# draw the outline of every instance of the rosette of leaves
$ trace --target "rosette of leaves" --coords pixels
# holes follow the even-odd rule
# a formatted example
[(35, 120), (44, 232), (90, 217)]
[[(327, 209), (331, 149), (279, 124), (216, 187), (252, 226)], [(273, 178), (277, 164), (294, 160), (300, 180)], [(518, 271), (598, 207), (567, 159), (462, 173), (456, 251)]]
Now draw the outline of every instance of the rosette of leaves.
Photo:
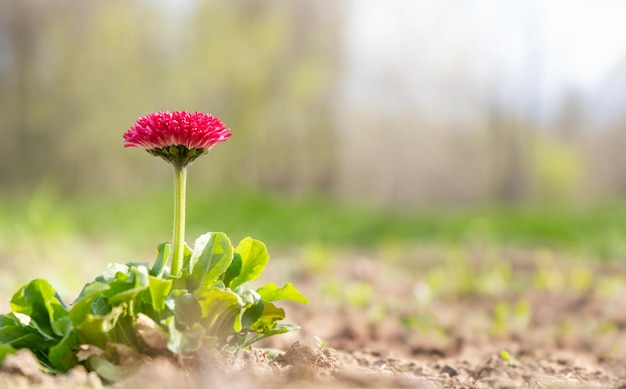
[(298, 329), (295, 325), (279, 323), (285, 316), (284, 310), (275, 305), (274, 301), (283, 300), (307, 303), (307, 299), (289, 283), (280, 288), (275, 284), (267, 284), (257, 289), (246, 288), (246, 283), (260, 277), (270, 258), (263, 242), (247, 237), (234, 248), (224, 233), (207, 233), (197, 239), (193, 248), (185, 247), (182, 273), (177, 277), (169, 274), (165, 266), (170, 250), (169, 244), (161, 244), (157, 249), (157, 258), (151, 269), (143, 263), (111, 264), (103, 274), (84, 286), (79, 296), (68, 309), (47, 281), (38, 279), (22, 287), (11, 299), (12, 313), (0, 316), (0, 361), (8, 354), (25, 347), (34, 352), (45, 369), (53, 373), (65, 372), (81, 362), (108, 381), (116, 381), (124, 372), (124, 368), (140, 361), (143, 355), (166, 355), (174, 358), (193, 353), (203, 347), (212, 347), (224, 352), (234, 352), (264, 338)]

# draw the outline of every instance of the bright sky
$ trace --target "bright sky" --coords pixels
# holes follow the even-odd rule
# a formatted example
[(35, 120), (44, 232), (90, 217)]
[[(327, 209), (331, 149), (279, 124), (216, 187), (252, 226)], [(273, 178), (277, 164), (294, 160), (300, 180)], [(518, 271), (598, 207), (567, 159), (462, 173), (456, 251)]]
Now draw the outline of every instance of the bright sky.
[[(626, 103), (626, 0), (344, 0), (346, 20), (344, 43), (346, 95), (349, 103), (368, 108), (405, 112), (409, 109), (418, 109), (436, 116), (456, 115), (459, 120), (471, 119), (484, 111), (484, 104), (495, 98), (502, 106), (539, 118), (549, 117), (557, 111), (564, 94), (573, 91), (578, 94), (594, 115), (623, 115), (622, 108)], [(159, 0), (179, 11), (187, 11), (198, 0)], [(621, 87), (617, 85), (606, 91), (621, 66)]]
[(372, 94), (390, 106), (405, 104), (436, 113), (454, 104), (462, 117), (477, 110), (477, 102), (495, 95), (505, 105), (537, 117), (545, 117), (551, 115), (565, 91), (574, 90), (590, 96), (607, 84), (611, 72), (616, 72), (619, 65), (626, 71), (626, 1), (613, 0), (349, 0), (345, 46), (348, 68), (348, 96), (355, 102), (370, 105)]

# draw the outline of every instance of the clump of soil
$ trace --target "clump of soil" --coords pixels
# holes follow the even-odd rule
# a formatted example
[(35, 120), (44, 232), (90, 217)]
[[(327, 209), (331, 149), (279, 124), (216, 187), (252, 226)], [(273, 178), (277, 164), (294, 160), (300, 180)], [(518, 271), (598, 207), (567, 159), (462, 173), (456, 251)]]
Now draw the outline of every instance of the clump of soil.
[(26, 388), (57, 389), (71, 388), (84, 389), (97, 389), (103, 387), (102, 382), (95, 373), (88, 373), (83, 366), (77, 366), (64, 375), (55, 376), (44, 373), (41, 369), (37, 359), (30, 350), (22, 349), (16, 353), (8, 356), (0, 367), (0, 387), (16, 389)]
[(274, 361), (281, 366), (291, 366), (295, 368), (309, 368), (316, 371), (323, 372), (331, 372), (336, 370), (338, 364), (336, 358), (334, 357), (329, 349), (323, 349), (304, 343), (297, 341), (282, 355), (278, 356)]

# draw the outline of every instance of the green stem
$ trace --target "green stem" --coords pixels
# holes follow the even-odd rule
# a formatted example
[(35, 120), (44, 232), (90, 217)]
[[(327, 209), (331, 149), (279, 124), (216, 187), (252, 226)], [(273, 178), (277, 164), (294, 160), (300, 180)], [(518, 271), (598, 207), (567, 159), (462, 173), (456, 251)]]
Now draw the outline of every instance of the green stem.
[(173, 240), (172, 258), (170, 274), (176, 277), (180, 276), (184, 252), (185, 217), (186, 197), (186, 166), (174, 164), (174, 182), (175, 186), (174, 211)]

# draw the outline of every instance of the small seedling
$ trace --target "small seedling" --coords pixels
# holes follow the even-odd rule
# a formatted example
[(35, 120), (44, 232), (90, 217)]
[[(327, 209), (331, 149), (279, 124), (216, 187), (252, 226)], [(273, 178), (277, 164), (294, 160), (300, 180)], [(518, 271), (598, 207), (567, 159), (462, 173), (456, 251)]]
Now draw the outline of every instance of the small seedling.
[(330, 348), (328, 342), (327, 342), (323, 340), (318, 336), (313, 336), (319, 349), (322, 350), (327, 349), (331, 349), (332, 351), (332, 348)]
[(514, 357), (507, 352), (507, 351), (504, 350), (500, 352), (500, 357), (507, 363), (509, 367), (513, 367), (514, 365)]

